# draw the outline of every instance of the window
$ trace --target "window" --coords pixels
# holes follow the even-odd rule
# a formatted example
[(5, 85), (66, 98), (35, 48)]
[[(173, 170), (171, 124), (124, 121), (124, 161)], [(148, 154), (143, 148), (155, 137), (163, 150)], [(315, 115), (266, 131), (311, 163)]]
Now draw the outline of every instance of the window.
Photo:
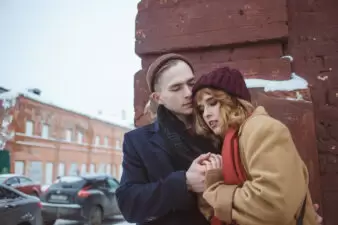
[(26, 125), (25, 134), (28, 136), (33, 136), (33, 122), (28, 120), (26, 121)]
[(95, 165), (94, 164), (90, 164), (90, 173), (95, 173)]
[(105, 164), (100, 164), (98, 169), (98, 173), (101, 174), (105, 173)]
[(113, 165), (113, 167), (112, 176), (116, 178), (117, 176), (117, 169), (116, 165)]
[(49, 137), (49, 125), (43, 124), (42, 129), (42, 138), (48, 139)]
[(29, 170), (28, 177), (29, 177), (34, 181), (40, 183), (42, 183), (43, 175), (42, 167), (42, 163), (38, 161), (35, 161), (31, 162)]
[(71, 142), (72, 140), (72, 130), (68, 129), (66, 131), (66, 136), (65, 140), (68, 142)]
[(78, 132), (77, 135), (77, 142), (78, 144), (82, 144), (83, 142), (83, 133), (82, 132)]
[(81, 167), (81, 173), (82, 175), (86, 174), (87, 170), (86, 169), (86, 164), (82, 164)]
[(95, 138), (95, 146), (100, 146), (100, 138), (101, 137), (97, 136)]
[(13, 178), (9, 178), (6, 182), (5, 184), (9, 186), (14, 186), (14, 187), (18, 185), (19, 183), (19, 181), (17, 177), (11, 177)]
[(60, 163), (58, 169), (58, 176), (64, 176), (65, 174), (65, 164), (64, 163)]
[(108, 164), (106, 166), (106, 174), (111, 175), (111, 166), (112, 165)]
[(117, 181), (112, 179), (108, 179), (108, 182), (110, 190), (111, 190), (115, 191), (118, 187), (119, 185)]
[(33, 183), (31, 179), (24, 177), (19, 177), (19, 180), (20, 184), (32, 184)]
[(53, 180), (53, 163), (47, 163), (46, 166), (45, 181), (46, 184), (51, 184)]
[(121, 145), (120, 140), (116, 140), (116, 146), (115, 146), (117, 150), (120, 150), (121, 149)]
[(0, 185), (0, 202), (4, 202), (2, 201), (6, 202), (6, 200), (11, 199), (15, 199), (21, 197), (18, 194), (4, 187), (1, 187)]
[(15, 174), (22, 175), (24, 174), (24, 168), (25, 166), (23, 161), (15, 161), (15, 166), (14, 164), (15, 169), (14, 167)]
[(71, 175), (76, 176), (78, 173), (77, 168), (77, 164), (76, 163), (72, 163), (68, 174)]
[(119, 180), (120, 180), (122, 176), (123, 170), (122, 163), (119, 167)]
[(104, 146), (106, 147), (110, 146), (109, 145), (108, 137), (105, 137), (104, 140)]

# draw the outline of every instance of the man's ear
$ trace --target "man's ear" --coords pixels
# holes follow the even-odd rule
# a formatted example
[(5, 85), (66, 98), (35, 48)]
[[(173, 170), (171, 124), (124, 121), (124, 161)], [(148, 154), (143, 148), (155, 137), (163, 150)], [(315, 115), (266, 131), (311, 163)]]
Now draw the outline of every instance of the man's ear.
[(155, 102), (158, 104), (160, 104), (160, 93), (158, 92), (153, 92), (152, 94), (151, 92), (150, 98)]

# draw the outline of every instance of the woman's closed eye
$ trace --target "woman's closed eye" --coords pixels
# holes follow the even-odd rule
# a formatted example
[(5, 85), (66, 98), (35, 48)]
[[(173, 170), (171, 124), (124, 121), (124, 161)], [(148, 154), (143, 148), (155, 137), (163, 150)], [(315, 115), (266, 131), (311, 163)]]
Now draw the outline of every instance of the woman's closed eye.
[(208, 100), (208, 105), (213, 106), (215, 106), (217, 104), (217, 100), (213, 99), (209, 99), (211, 100)]

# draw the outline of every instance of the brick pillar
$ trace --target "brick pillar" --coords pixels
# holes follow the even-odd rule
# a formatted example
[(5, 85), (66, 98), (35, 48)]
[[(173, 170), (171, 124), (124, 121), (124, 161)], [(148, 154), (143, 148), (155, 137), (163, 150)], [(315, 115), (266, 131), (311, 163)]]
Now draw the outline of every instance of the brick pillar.
[(336, 207), (338, 200), (338, 105), (338, 22), (338, 2), (335, 0), (320, 0), (316, 1), (300, 0), (295, 1), (289, 0), (290, 35), (289, 40), (289, 50), (295, 59), (295, 70), (303, 73), (311, 85), (312, 98), (314, 105), (316, 130), (320, 164), (321, 186), (323, 192), (323, 196), (322, 208), (324, 212), (324, 220), (326, 225), (333, 225), (338, 224), (338, 217)]
[[(285, 99), (291, 93), (266, 93), (258, 89), (252, 90), (254, 104), (264, 105), (272, 116), (284, 122), (290, 129), (296, 145), (310, 172), (310, 182), (312, 197), (317, 202), (321, 203), (321, 197), (317, 148), (316, 143), (315, 126), (318, 135), (319, 130), (318, 121), (318, 115), (324, 116), (328, 109), (332, 110), (332, 104), (337, 104), (335, 92), (329, 91), (328, 84), (325, 86), (322, 81), (329, 72), (321, 70), (323, 62), (333, 66), (333, 57), (325, 58), (308, 53), (315, 49), (324, 51), (319, 45), (315, 45), (302, 34), (314, 26), (314, 19), (310, 20), (312, 14), (300, 14), (296, 11), (304, 6), (306, 2), (315, 2), (319, 4), (325, 1), (291, 0), (244, 0), (240, 1), (206, 0), (195, 1), (187, 0), (168, 0), (164, 1), (152, 0), (142, 0), (138, 5), (138, 13), (136, 19), (136, 39), (135, 46), (136, 52), (142, 59), (142, 68), (134, 75), (135, 95), (134, 102), (136, 127), (148, 123), (148, 119), (143, 114), (143, 110), (148, 98), (149, 94), (145, 80), (145, 72), (152, 61), (159, 55), (169, 52), (183, 53), (193, 64), (198, 76), (215, 68), (226, 65), (237, 68), (248, 78), (262, 78), (272, 80), (289, 80), (292, 69), (311, 83), (313, 104), (310, 98), (303, 102), (291, 102)], [(287, 54), (292, 54), (296, 60), (292, 66), (280, 57)], [(327, 151), (323, 155), (325, 160), (329, 160), (327, 154), (331, 155), (331, 168), (336, 168), (333, 162), (334, 154)], [(318, 28), (323, 29), (320, 23), (327, 19), (322, 12), (319, 18)], [(315, 124), (313, 107), (325, 111), (317, 115)], [(326, 0), (326, 5), (317, 10), (325, 10), (329, 4), (334, 5), (334, 0)], [(333, 46), (332, 40), (326, 44), (332, 48), (328, 51), (336, 54), (337, 50)], [(326, 93), (317, 94), (319, 87), (326, 87)], [(325, 101), (332, 103), (321, 108), (317, 104)], [(332, 125), (333, 113), (327, 113), (326, 121), (330, 119)], [(324, 142), (328, 145), (326, 134), (323, 140), (318, 139), (318, 143)], [(319, 70), (322, 74), (320, 79), (316, 77)], [(338, 135), (332, 131), (330, 135)], [(337, 195), (330, 195), (333, 199)], [(328, 124), (324, 123), (321, 129)], [(304, 91), (309, 94), (309, 89)], [(312, 71), (316, 68), (318, 72)], [(333, 150), (338, 151), (332, 146)]]

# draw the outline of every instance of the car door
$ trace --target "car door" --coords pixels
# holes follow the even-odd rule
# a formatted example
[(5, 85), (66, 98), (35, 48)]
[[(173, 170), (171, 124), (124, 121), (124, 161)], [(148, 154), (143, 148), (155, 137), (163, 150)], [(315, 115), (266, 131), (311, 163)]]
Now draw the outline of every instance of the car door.
[(115, 179), (109, 178), (107, 180), (109, 187), (109, 196), (111, 204), (111, 205), (113, 212), (111, 213), (115, 214), (119, 214), (120, 212), (117, 202), (116, 195), (116, 191), (119, 185), (119, 184)]
[(17, 224), (21, 215), (20, 216), (20, 211), (16, 204), (17, 198), (17, 194), (13, 192), (9, 193), (12, 192), (6, 188), (2, 186), (0, 186), (0, 212), (1, 224)]

